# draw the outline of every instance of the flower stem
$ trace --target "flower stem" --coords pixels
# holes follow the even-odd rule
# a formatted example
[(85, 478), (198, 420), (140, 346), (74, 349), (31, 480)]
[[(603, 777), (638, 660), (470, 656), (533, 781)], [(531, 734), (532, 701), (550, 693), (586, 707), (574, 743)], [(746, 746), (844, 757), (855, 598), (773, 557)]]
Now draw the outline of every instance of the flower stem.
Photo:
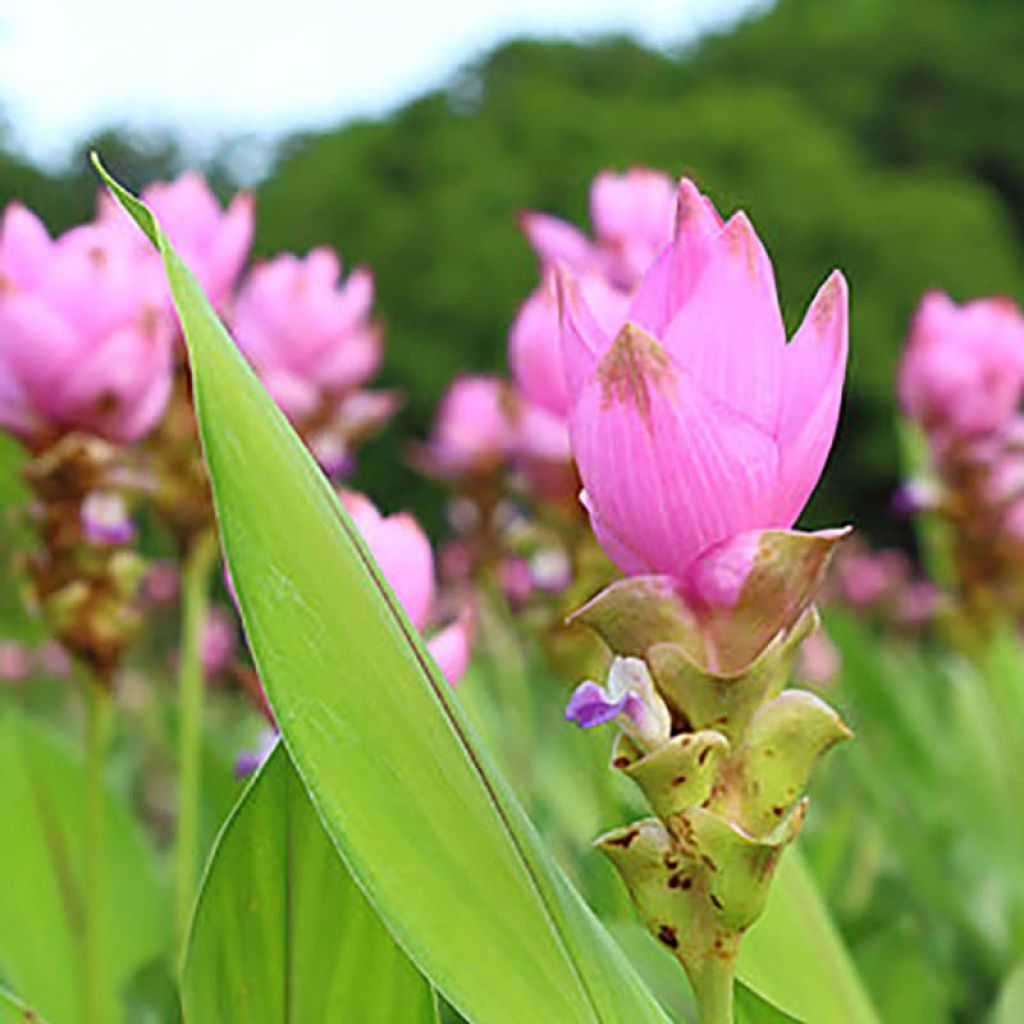
[(699, 1024), (734, 1024), (733, 1001), (735, 965), (735, 959), (708, 956), (699, 974), (691, 977), (697, 1002)]
[(101, 983), (104, 957), (101, 915), (104, 902), (105, 820), (104, 792), (106, 759), (113, 723), (113, 701), (111, 692), (105, 683), (91, 676), (86, 681), (88, 708), (87, 728), (84, 887), (83, 976), (83, 1024), (102, 1024)]
[(190, 920), (198, 860), (198, 828), (204, 682), (202, 664), (202, 638), (207, 615), (209, 578), (217, 551), (216, 537), (213, 531), (205, 531), (194, 539), (186, 555), (182, 579), (182, 614), (178, 692), (179, 709), (178, 724), (178, 804), (175, 858), (175, 923), (178, 948), (183, 948)]

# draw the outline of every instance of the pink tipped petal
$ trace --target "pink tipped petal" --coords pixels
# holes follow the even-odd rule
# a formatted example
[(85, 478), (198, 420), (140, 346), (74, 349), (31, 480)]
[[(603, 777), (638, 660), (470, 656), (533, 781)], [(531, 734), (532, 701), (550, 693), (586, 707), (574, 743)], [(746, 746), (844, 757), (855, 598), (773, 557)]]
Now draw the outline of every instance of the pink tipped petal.
[(454, 686), (462, 679), (468, 667), (471, 654), (473, 626), (471, 614), (463, 614), (455, 621), (435, 634), (427, 640), (427, 647), (448, 683)]
[(526, 211), (520, 215), (519, 222), (522, 229), (542, 266), (560, 263), (575, 271), (580, 271), (595, 264), (595, 255), (591, 244), (583, 233), (572, 225), (558, 218), (540, 212)]
[(782, 403), (777, 434), (781, 460), (777, 513), (778, 525), (788, 527), (795, 522), (819, 479), (832, 445), (837, 424), (845, 374), (848, 344), (848, 290), (844, 276), (835, 270), (814, 298), (802, 324), (783, 354)]
[(684, 366), (708, 391), (773, 434), (778, 420), (785, 336), (770, 259), (744, 213), (735, 214), (719, 234), (693, 292), (677, 312), (664, 335), (664, 345), (680, 365)]
[(692, 181), (685, 178), (680, 182), (677, 197), (675, 230), (671, 242), (661, 250), (659, 256), (643, 276), (629, 312), (629, 319), (657, 337), (663, 336), (675, 314), (693, 292), (708, 262), (715, 240), (721, 232), (722, 221), (710, 201), (700, 193)]
[(593, 316), (581, 294), (576, 281), (560, 268), (556, 268), (556, 280), (559, 308), (559, 319), (561, 330), (561, 354), (570, 407), (577, 401), (582, 390), (593, 375), (599, 360), (608, 348), (613, 337), (603, 331)]
[(690, 374), (674, 365), (663, 348), (640, 330), (627, 324), (577, 401), (571, 420), (573, 446), (591, 508), (606, 531), (628, 541), (629, 548), (641, 556), (652, 571), (681, 576), (692, 561), (709, 546), (744, 530), (774, 525), (770, 500), (777, 472), (778, 455), (773, 437), (707, 393)]

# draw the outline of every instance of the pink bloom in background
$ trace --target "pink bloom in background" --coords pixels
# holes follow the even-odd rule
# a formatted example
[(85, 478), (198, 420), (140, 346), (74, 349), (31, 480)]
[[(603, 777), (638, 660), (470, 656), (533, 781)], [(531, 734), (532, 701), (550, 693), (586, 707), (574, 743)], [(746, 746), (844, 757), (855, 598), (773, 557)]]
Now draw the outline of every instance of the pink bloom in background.
[(383, 353), (380, 329), (370, 316), (374, 290), (372, 274), (366, 268), (357, 268), (342, 282), (340, 261), (334, 251), (319, 247), (303, 257), (285, 253), (254, 268), (241, 286), (231, 323), (235, 340), (253, 365), (270, 394), (292, 421), (299, 421), (324, 411), (324, 406), (336, 407), (343, 398), (364, 384), (377, 370)]
[(498, 377), (479, 374), (464, 374), (454, 380), (441, 400), (430, 437), (419, 453), (419, 459), (427, 470), (436, 476), (453, 479), (466, 475), (491, 473), (509, 457), (513, 440), (513, 403), (506, 384)]
[(6, 682), (15, 683), (24, 681), (31, 673), (33, 667), (29, 652), (25, 645), (17, 641), (11, 640), (0, 640), (0, 682)]
[(147, 433), (160, 418), (170, 391), (172, 330), (169, 319), (160, 314), (154, 276), (140, 269), (136, 250), (117, 229), (101, 224), (82, 225), (53, 240), (37, 217), (16, 203), (6, 209), (0, 229), (0, 425), (32, 444), (75, 430), (90, 432), (116, 442), (132, 442)]
[(208, 678), (216, 676), (228, 668), (234, 656), (237, 640), (235, 624), (231, 615), (223, 608), (213, 607), (209, 613), (203, 627), (200, 649), (201, 659), (204, 675)]
[[(190, 268), (209, 299), (220, 310), (226, 306), (251, 249), (254, 227), (254, 209), (252, 197), (249, 193), (238, 193), (224, 210), (202, 176), (189, 171), (170, 182), (156, 182), (143, 191), (142, 198), (152, 210), (178, 253)], [(99, 222), (122, 234), (125, 243), (134, 248), (139, 267), (152, 267), (165, 301), (170, 304), (170, 295), (164, 284), (159, 256), (115, 200), (104, 191), (99, 197)]]
[(521, 404), (511, 442), (512, 452), (534, 490), (554, 501), (563, 498), (567, 487), (574, 488), (574, 478), (565, 471), (571, 460), (567, 427), (570, 399), (563, 365), (555, 269), (556, 265), (573, 271), (577, 287), (598, 325), (610, 336), (615, 336), (623, 325), (631, 303), (631, 293), (643, 273), (670, 238), (675, 208), (675, 189), (669, 176), (644, 168), (633, 168), (622, 175), (602, 171), (591, 186), (591, 216), (596, 236), (593, 242), (575, 227), (546, 214), (527, 212), (520, 222), (540, 261), (542, 276), (540, 285), (521, 307), (509, 331), (509, 360), (516, 392)]
[[(549, 269), (544, 272), (541, 284), (521, 307), (509, 332), (509, 361), (516, 390), (527, 403), (537, 406), (558, 417), (567, 417), (569, 410), (569, 397), (562, 363), (558, 306), (554, 272)], [(624, 322), (629, 306), (629, 296), (609, 285), (601, 276), (586, 272), (578, 278), (578, 285), (587, 304), (600, 326), (610, 335), (616, 334)]]
[(633, 299), (626, 326), (614, 337), (596, 320), (578, 286), (569, 277), (562, 281), (562, 343), (571, 408), (570, 432), (593, 529), (606, 552), (626, 574), (663, 573), (685, 581), (701, 557), (719, 547), (714, 572), (702, 574), (703, 586), (731, 592), (757, 546), (750, 532), (792, 526), (818, 481), (832, 443), (839, 411), (847, 354), (847, 291), (842, 274), (833, 273), (815, 297), (801, 327), (787, 345), (770, 259), (742, 211), (723, 224), (708, 200), (685, 178), (680, 184), (676, 236), (646, 272)]
[(590, 201), (591, 217), (609, 278), (623, 288), (631, 288), (636, 284), (672, 235), (676, 202), (676, 189), (673, 180), (667, 174), (642, 167), (635, 167), (620, 175), (607, 171), (599, 174), (592, 183)]
[[(358, 530), (414, 627), (422, 633), (428, 626), (432, 625), (437, 613), (437, 587), (433, 552), (426, 534), (411, 515), (403, 512), (384, 517), (368, 498), (356, 492), (342, 491), (341, 498)], [(427, 646), (445, 677), (452, 684), (458, 683), (468, 666), (471, 640), (471, 622), (465, 614), (429, 637)]]
[(643, 167), (634, 167), (622, 174), (605, 171), (596, 176), (591, 186), (590, 211), (595, 237), (593, 241), (572, 225), (546, 214), (529, 211), (521, 216), (521, 225), (543, 266), (560, 264), (577, 274), (589, 271), (600, 273), (613, 286), (626, 291), (631, 290), (663, 247), (671, 239), (675, 206), (675, 186), (669, 175)]
[(187, 172), (172, 182), (154, 183), (142, 193), (142, 197), (154, 213), (178, 253), (190, 268), (209, 299), (217, 308), (222, 308), (230, 296), (250, 252), (254, 229), (254, 208), (252, 196), (245, 192), (235, 195), (226, 209), (222, 208), (202, 176), (194, 172)]
[(958, 306), (942, 293), (930, 292), (923, 298), (913, 321), (899, 373), (898, 388), (900, 402), (907, 415), (946, 440), (977, 437), (998, 429), (1015, 415), (1024, 387), (1024, 317), (1009, 299), (995, 298), (977, 300)]

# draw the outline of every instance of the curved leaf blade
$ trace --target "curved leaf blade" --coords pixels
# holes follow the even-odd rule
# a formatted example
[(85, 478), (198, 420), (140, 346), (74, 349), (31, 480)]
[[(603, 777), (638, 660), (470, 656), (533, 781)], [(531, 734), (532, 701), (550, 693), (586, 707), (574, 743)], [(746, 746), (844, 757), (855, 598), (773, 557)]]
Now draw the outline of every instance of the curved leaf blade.
[(107, 177), (118, 198), (160, 248), (190, 352), (199, 422), (224, 544), (254, 655), (290, 756), (346, 863), (406, 953), (469, 1021), (500, 1024), (539, 1019), (575, 1024), (664, 1022), (668, 1019), (621, 953), (563, 876), (477, 740), (464, 715), (373, 562), (342, 506), (297, 436), (261, 386), (147, 209)]
[(404, 956), (342, 864), (282, 746), (278, 745), (226, 822), (213, 853), (197, 903), (183, 979), (185, 1019), (233, 1024), (277, 1024), (282, 1021), (355, 1020), (386, 1024), (426, 1024), (437, 1020), (432, 988)]

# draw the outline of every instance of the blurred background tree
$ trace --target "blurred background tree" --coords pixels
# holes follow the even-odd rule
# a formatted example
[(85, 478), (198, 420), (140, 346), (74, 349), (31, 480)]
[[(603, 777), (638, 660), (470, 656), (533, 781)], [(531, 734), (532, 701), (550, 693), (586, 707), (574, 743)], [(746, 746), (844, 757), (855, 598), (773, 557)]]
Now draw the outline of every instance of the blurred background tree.
[[(441, 494), (406, 467), (402, 439), (426, 432), (436, 400), (459, 369), (503, 370), (508, 323), (536, 280), (532, 256), (515, 223), (518, 210), (537, 207), (586, 223), (587, 184), (599, 169), (641, 163), (695, 176), (723, 211), (746, 207), (775, 260), (786, 319), (792, 327), (832, 265), (847, 271), (853, 291), (851, 378), (837, 455), (806, 521), (857, 520), (879, 543), (908, 539), (887, 508), (899, 474), (892, 377), (908, 320), (923, 290), (938, 286), (959, 300), (986, 294), (1022, 295), (1021, 231), (1024, 227), (1024, 135), (1018, 129), (1024, 105), (1024, 6), (1013, 0), (780, 0), (776, 5), (676, 53), (660, 54), (618, 37), (582, 43), (511, 41), (384, 120), (349, 122), (334, 130), (285, 138), (258, 189), (258, 254), (329, 244), (339, 249), (348, 264), (367, 262), (376, 274), (387, 341), (384, 380), (405, 390), (408, 404), (396, 424), (367, 450), (355, 480), (385, 507), (409, 507), (436, 526)], [(42, 212), (55, 229), (90, 213), (95, 183), (81, 157), (63, 174), (46, 174), (0, 150), (0, 202), (17, 196)], [(174, 138), (109, 131), (96, 138), (109, 164), (135, 186), (177, 172), (189, 159)], [(228, 149), (207, 168), (226, 192), (234, 186)]]

